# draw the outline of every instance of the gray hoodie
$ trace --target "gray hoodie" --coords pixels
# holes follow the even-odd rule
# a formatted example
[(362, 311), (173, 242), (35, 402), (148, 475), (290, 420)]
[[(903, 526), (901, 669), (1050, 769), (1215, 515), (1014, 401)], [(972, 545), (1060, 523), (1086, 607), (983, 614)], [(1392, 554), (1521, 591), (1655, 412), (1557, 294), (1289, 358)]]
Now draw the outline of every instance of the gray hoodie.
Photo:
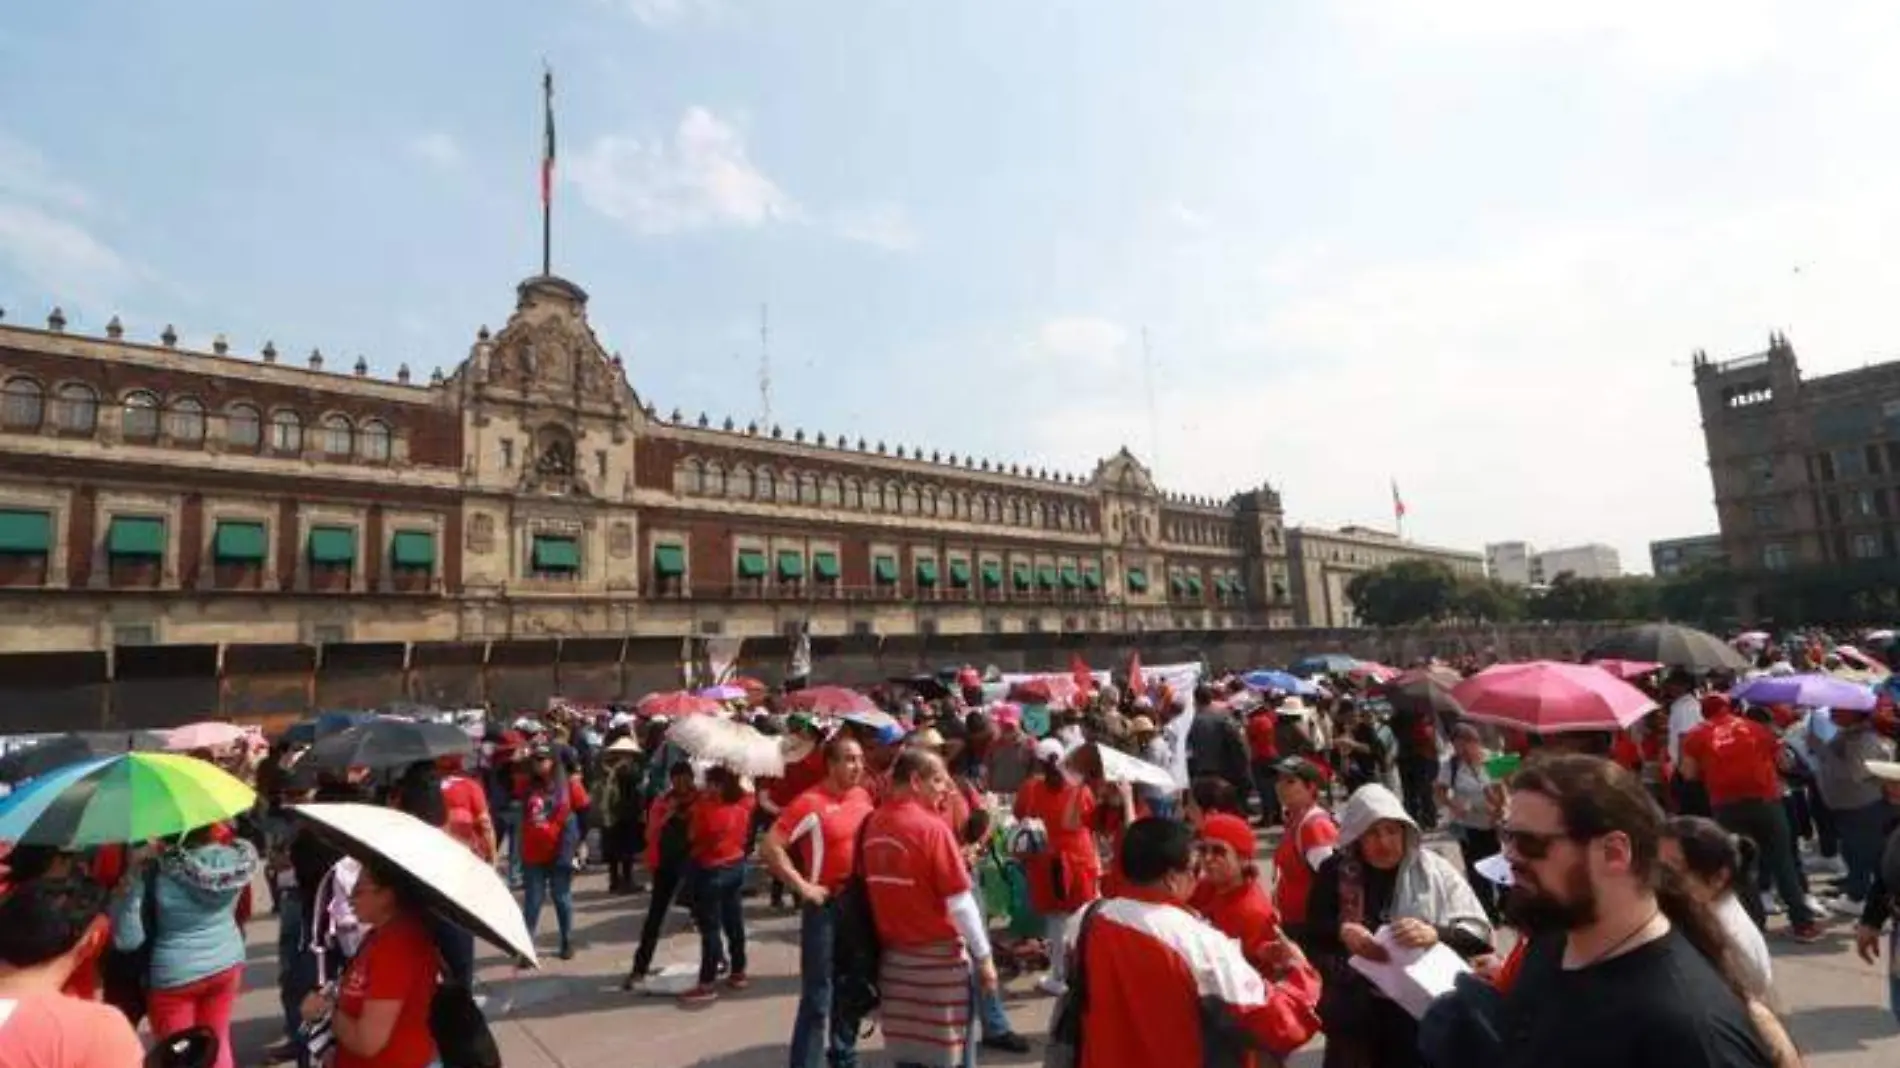
[(1399, 822), (1405, 827), (1406, 853), (1397, 877), (1390, 912), (1392, 918), (1417, 918), (1438, 927), (1455, 927), (1488, 944), (1494, 932), (1481, 904), (1456, 864), (1422, 845), (1422, 835), (1399, 799), (1385, 785), (1367, 784), (1354, 792), (1339, 812), (1339, 849), (1344, 849), (1362, 837), (1374, 824), (1384, 819)]
[(1863, 808), (1884, 800), (1882, 783), (1868, 772), (1866, 765), (1869, 760), (1892, 760), (1892, 746), (1871, 728), (1871, 716), (1862, 716), (1853, 726), (1840, 728), (1832, 739), (1824, 743), (1810, 737), (1809, 747), (1816, 759), (1817, 769), (1816, 781), (1824, 801), (1831, 810), (1840, 811)]

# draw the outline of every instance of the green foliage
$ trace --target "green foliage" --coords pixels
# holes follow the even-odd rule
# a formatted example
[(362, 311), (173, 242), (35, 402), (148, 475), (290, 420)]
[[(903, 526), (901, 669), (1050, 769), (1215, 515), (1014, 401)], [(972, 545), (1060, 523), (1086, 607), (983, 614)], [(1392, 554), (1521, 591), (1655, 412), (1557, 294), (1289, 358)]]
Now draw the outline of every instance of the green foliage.
[(1372, 626), (1394, 626), (1425, 622), (1464, 620), (1505, 622), (1522, 618), (1524, 606), (1522, 591), (1494, 580), (1460, 578), (1441, 562), (1421, 560), (1402, 560), (1355, 576), (1346, 588), (1358, 619)]

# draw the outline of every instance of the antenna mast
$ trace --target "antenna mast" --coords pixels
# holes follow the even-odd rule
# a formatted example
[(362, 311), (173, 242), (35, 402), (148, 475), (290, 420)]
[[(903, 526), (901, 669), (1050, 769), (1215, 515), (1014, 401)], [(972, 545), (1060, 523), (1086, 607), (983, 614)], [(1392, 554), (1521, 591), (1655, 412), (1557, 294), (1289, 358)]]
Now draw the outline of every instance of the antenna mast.
[(1161, 458), (1159, 444), (1158, 419), (1155, 396), (1152, 355), (1148, 329), (1144, 326), (1141, 331), (1143, 366), (1150, 431), (1150, 463), (1158, 479), (1160, 475)]
[(772, 421), (770, 360), (769, 349), (769, 306), (762, 303), (760, 311), (760, 339), (761, 345), (758, 375), (760, 396), (762, 407), (762, 430), (768, 431)]

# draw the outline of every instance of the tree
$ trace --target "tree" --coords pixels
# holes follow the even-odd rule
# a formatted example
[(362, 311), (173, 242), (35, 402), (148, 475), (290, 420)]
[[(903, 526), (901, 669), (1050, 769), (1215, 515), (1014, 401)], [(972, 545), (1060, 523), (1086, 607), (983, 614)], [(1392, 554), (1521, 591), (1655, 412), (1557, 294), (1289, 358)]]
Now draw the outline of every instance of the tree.
[(1454, 616), (1476, 622), (1511, 622), (1523, 618), (1526, 607), (1526, 598), (1521, 588), (1490, 578), (1468, 578), (1460, 581), (1453, 594), (1452, 607)]
[(1445, 564), (1435, 561), (1407, 559), (1355, 575), (1348, 584), (1346, 593), (1360, 622), (1374, 626), (1394, 626), (1445, 619), (1453, 614), (1454, 595), (1458, 585), (1458, 579)]

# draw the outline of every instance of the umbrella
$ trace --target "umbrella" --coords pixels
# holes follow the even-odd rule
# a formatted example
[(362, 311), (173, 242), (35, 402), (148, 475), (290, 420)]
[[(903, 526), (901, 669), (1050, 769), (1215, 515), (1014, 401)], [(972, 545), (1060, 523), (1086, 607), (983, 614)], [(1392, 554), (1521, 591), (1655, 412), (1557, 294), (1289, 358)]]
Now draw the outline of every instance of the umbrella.
[(1014, 683), (1007, 692), (1007, 700), (1027, 704), (1041, 704), (1056, 710), (1073, 708), (1082, 694), (1081, 688), (1072, 676), (1049, 674)]
[(495, 869), (462, 843), (407, 813), (385, 807), (351, 803), (315, 803), (291, 807), (293, 814), (312, 823), (356, 859), (377, 858), (403, 871), (424, 895), (429, 906), (439, 915), (530, 965), (539, 965), (532, 939), (513, 896)]
[(1845, 661), (1855, 669), (1881, 676), (1891, 674), (1890, 669), (1883, 663), (1867, 655), (1852, 645), (1840, 645), (1832, 650), (1833, 654)]
[(1359, 662), (1349, 655), (1341, 653), (1325, 653), (1303, 657), (1289, 666), (1289, 672), (1302, 677), (1323, 674), (1344, 674)]
[(1376, 662), (1360, 661), (1347, 670), (1348, 677), (1361, 680), (1370, 679), (1377, 682), (1388, 682), (1402, 673), (1398, 669)]
[(1698, 673), (1720, 670), (1744, 670), (1751, 666), (1749, 661), (1725, 642), (1715, 636), (1694, 628), (1673, 624), (1644, 624), (1618, 631), (1601, 640), (1584, 655), (1583, 660), (1615, 659), (1652, 661)]
[(1545, 734), (1568, 731), (1617, 731), (1628, 727), (1658, 705), (1640, 690), (1591, 665), (1540, 661), (1494, 666), (1459, 684), (1451, 694), (1465, 708), (1468, 719)]
[(1811, 708), (1834, 708), (1857, 711), (1871, 711), (1876, 706), (1876, 695), (1870, 687), (1825, 674), (1809, 673), (1785, 676), (1756, 678), (1733, 690), (1733, 698), (1760, 705), (1782, 704)]
[(354, 711), (329, 711), (294, 723), (284, 731), (281, 739), (294, 745), (308, 746), (319, 739), (374, 719), (373, 713)]
[(717, 717), (696, 716), (678, 721), (667, 730), (666, 738), (695, 760), (728, 768), (738, 774), (756, 777), (776, 777), (784, 775), (785, 757), (777, 739), (762, 733), (749, 725)]
[(385, 769), (434, 760), (446, 756), (466, 756), (473, 752), (472, 740), (466, 731), (452, 724), (379, 718), (319, 739), (299, 763), (314, 768), (340, 769), (354, 767)]
[(1311, 695), (1317, 692), (1317, 688), (1311, 681), (1283, 671), (1264, 669), (1250, 672), (1242, 677), (1243, 684), (1255, 690), (1304, 695)]
[(682, 691), (651, 694), (641, 699), (636, 707), (639, 714), (646, 717), (662, 716), (671, 719), (680, 719), (692, 716), (717, 714), (722, 711), (719, 701), (711, 698)]
[(156, 751), (165, 749), (165, 735), (147, 731), (122, 732), (75, 732), (44, 739), (13, 751), (0, 759), (0, 782), (16, 783), (43, 775), (56, 769), (91, 759), (137, 751)]
[(1888, 629), (1882, 629), (1869, 632), (1864, 636), (1864, 641), (1869, 644), (1887, 644), (1892, 642), (1895, 636), (1895, 631)]
[(786, 696), (784, 703), (788, 711), (799, 711), (823, 715), (842, 716), (849, 712), (873, 712), (878, 710), (874, 702), (863, 693), (839, 686), (820, 686), (797, 691)]
[(886, 731), (901, 728), (896, 718), (885, 712), (874, 708), (857, 710), (843, 713), (838, 718), (844, 722), (857, 724), (878, 731)]
[(1384, 691), (1386, 698), (1396, 712), (1411, 715), (1432, 715), (1444, 723), (1465, 715), (1465, 709), (1453, 695), (1453, 689), (1464, 680), (1457, 671), (1447, 667), (1436, 666), (1411, 669), (1388, 681)]
[(33, 780), (0, 803), (0, 840), (20, 845), (40, 845), (65, 850), (170, 837), (231, 818), (250, 809), (256, 801), (254, 790), (211, 763), (177, 753), (135, 752), (86, 761), (61, 768)]
[(743, 687), (728, 683), (713, 686), (698, 691), (695, 696), (721, 702), (748, 699), (748, 691)]
[(1178, 785), (1169, 771), (1108, 746), (1097, 743), (1086, 743), (1067, 756), (1068, 761), (1086, 776), (1099, 769), (1101, 779), (1110, 782), (1152, 786), (1171, 791), (1176, 790)]
[(950, 690), (937, 676), (925, 674), (910, 676), (894, 676), (887, 679), (892, 684), (909, 688), (926, 700), (938, 700), (950, 695)]
[(1750, 646), (1759, 648), (1766, 645), (1772, 640), (1771, 635), (1764, 631), (1757, 630), (1740, 633), (1733, 639), (1733, 643), (1738, 646)]
[(204, 721), (173, 729), (166, 733), (166, 748), (173, 751), (186, 752), (201, 749), (218, 749), (245, 739), (250, 732), (245, 728), (232, 723), (217, 721)]
[(1609, 672), (1619, 678), (1628, 681), (1647, 676), (1666, 667), (1660, 662), (1606, 658), (1592, 661), (1593, 666)]

